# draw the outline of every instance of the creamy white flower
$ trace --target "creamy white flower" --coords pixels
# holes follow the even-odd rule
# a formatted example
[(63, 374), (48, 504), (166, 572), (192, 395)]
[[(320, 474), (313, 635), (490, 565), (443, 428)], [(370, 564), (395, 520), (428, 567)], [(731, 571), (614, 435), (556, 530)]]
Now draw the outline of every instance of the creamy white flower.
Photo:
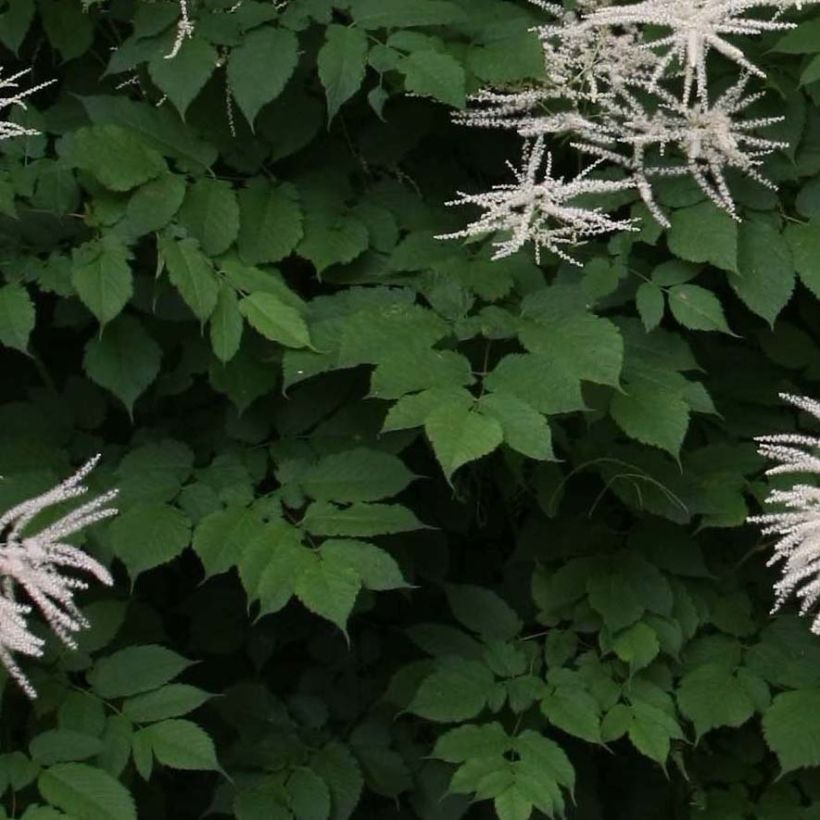
[[(75, 571), (89, 575), (105, 585), (112, 584), (112, 578), (105, 567), (82, 550), (65, 542), (67, 538), (92, 524), (115, 515), (117, 510), (107, 505), (116, 497), (116, 491), (110, 491), (85, 503), (38, 530), (30, 533), (29, 526), (35, 517), (45, 509), (83, 496), (89, 490), (82, 482), (100, 458), (95, 456), (70, 478), (45, 493), (18, 504), (0, 516), (0, 660), (11, 675), (32, 698), (36, 693), (14, 659), (14, 653), (38, 657), (42, 655), (42, 640), (32, 634), (26, 618), (35, 606), (50, 628), (67, 647), (74, 648), (73, 634), (89, 625), (74, 601), (76, 591), (88, 588), (88, 583), (71, 573)], [(22, 603), (17, 599), (21, 593), (30, 603)]]
[(552, 158), (546, 151), (544, 139), (539, 138), (525, 146), (521, 169), (511, 168), (515, 177), (515, 183), (494, 186), (491, 191), (479, 194), (460, 193), (460, 197), (449, 205), (471, 204), (483, 208), (486, 213), (462, 231), (440, 237), (446, 239), (477, 237), (501, 232), (510, 235), (505, 239), (496, 242), (494, 259), (510, 256), (530, 242), (534, 243), (537, 259), (543, 247), (568, 261), (578, 264), (566, 251), (565, 246), (577, 246), (590, 237), (614, 231), (634, 229), (634, 219), (615, 220), (598, 208), (592, 209), (573, 204), (573, 200), (584, 194), (609, 193), (634, 187), (630, 180), (613, 181), (588, 178), (595, 165), (591, 166), (578, 176), (568, 181), (552, 176)]
[[(47, 81), (25, 89), (20, 89), (20, 80), (30, 73), (30, 69), (24, 69), (8, 77), (3, 77), (0, 72), (0, 110), (8, 108), (15, 105), (25, 109), (25, 100), (34, 93), (52, 84), (53, 80)], [(30, 135), (37, 135), (37, 131), (7, 120), (0, 121), (0, 140)]]
[[(778, 536), (769, 565), (783, 562), (782, 578), (774, 585), (775, 599), (773, 612), (779, 610), (788, 598), (794, 594), (801, 602), (799, 614), (804, 615), (814, 607), (820, 597), (820, 487), (799, 482), (787, 490), (771, 490), (766, 503), (782, 508), (780, 511), (749, 517), (749, 522), (761, 525), (763, 534)], [(758, 438), (760, 454), (778, 463), (767, 471), (767, 475), (799, 474), (820, 475), (820, 437), (800, 434), (778, 434)], [(781, 398), (820, 421), (820, 403), (811, 399), (782, 393)], [(811, 631), (820, 635), (820, 613), (814, 616)]]

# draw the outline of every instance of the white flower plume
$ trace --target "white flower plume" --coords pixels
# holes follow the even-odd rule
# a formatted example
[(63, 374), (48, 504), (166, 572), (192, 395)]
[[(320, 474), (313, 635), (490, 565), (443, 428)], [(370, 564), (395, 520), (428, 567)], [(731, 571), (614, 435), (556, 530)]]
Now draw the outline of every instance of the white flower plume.
[[(40, 512), (55, 505), (81, 497), (89, 491), (83, 481), (99, 460), (98, 456), (88, 461), (77, 473), (47, 492), (18, 504), (0, 516), (0, 659), (10, 675), (31, 698), (37, 694), (13, 657), (15, 653), (36, 657), (43, 654), (43, 641), (30, 631), (28, 617), (35, 606), (49, 627), (66, 646), (74, 648), (73, 634), (89, 625), (74, 601), (75, 591), (88, 588), (88, 584), (70, 573), (74, 571), (87, 574), (106, 585), (112, 585), (112, 579), (107, 569), (80, 549), (64, 542), (67, 538), (94, 523), (115, 515), (118, 511), (108, 504), (117, 496), (115, 490), (88, 501), (35, 532), (28, 532), (29, 525)], [(25, 601), (17, 600), (21, 593)]]
[[(25, 100), (33, 94), (53, 83), (53, 79), (28, 88), (20, 89), (20, 80), (30, 73), (30, 69), (25, 69), (7, 77), (3, 77), (0, 70), (0, 110), (16, 105), (25, 109)], [(37, 135), (37, 131), (7, 120), (1, 120), (0, 125), (0, 140), (30, 135)]]
[[(763, 534), (778, 536), (769, 565), (783, 562), (781, 580), (774, 585), (775, 599), (773, 613), (793, 594), (801, 601), (800, 614), (804, 615), (812, 609), (820, 597), (820, 487), (799, 482), (787, 490), (772, 490), (766, 501), (782, 510), (749, 517), (749, 522), (761, 525)], [(797, 474), (820, 475), (820, 437), (800, 434), (778, 434), (758, 438), (760, 454), (778, 463), (767, 471), (767, 475)], [(804, 397), (781, 394), (781, 398), (820, 421), (820, 402)], [(820, 634), (820, 614), (815, 614), (811, 629), (816, 634)]]
[(567, 261), (578, 264), (564, 249), (593, 236), (613, 231), (634, 229), (633, 220), (614, 220), (599, 209), (586, 208), (571, 202), (581, 195), (620, 191), (634, 186), (630, 180), (612, 181), (587, 178), (595, 164), (570, 181), (552, 176), (552, 157), (546, 152), (544, 138), (539, 138), (525, 146), (521, 170), (510, 166), (515, 176), (515, 183), (498, 185), (488, 192), (479, 194), (461, 194), (459, 199), (449, 204), (474, 204), (486, 210), (480, 218), (463, 230), (439, 238), (465, 238), (500, 232), (509, 233), (509, 238), (496, 243), (495, 259), (512, 255), (530, 241), (534, 244), (537, 259), (541, 248), (546, 248)]
[[(761, 172), (762, 158), (786, 144), (759, 135), (760, 130), (779, 122), (782, 118), (749, 116), (746, 111), (763, 93), (746, 89), (752, 77), (765, 77), (764, 72), (749, 59), (740, 46), (742, 37), (793, 28), (794, 24), (781, 19), (784, 12), (819, 0), (640, 0), (631, 3), (608, 0), (576, 0), (572, 11), (547, 0), (529, 0), (555, 19), (534, 29), (541, 42), (545, 64), (544, 78), (480, 91), (472, 96), (467, 110), (454, 115), (455, 122), (472, 127), (514, 129), (522, 138), (569, 137), (570, 145), (625, 170), (655, 219), (666, 226), (669, 222), (655, 201), (654, 180), (671, 176), (689, 176), (715, 205), (738, 219), (726, 172), (731, 169), (767, 187), (774, 187)], [(710, 95), (708, 81), (713, 55), (719, 55), (741, 69), (736, 82), (719, 95)], [(474, 196), (470, 201), (480, 205), (498, 204), (502, 191), (510, 202), (532, 198), (532, 176), (518, 174), (521, 190), (516, 195), (511, 186), (498, 186), (482, 200)], [(526, 222), (518, 221), (517, 241), (508, 247), (520, 247), (525, 241)], [(454, 236), (476, 235), (475, 226)], [(529, 237), (537, 247), (545, 244), (533, 233)], [(602, 214), (596, 214), (595, 225), (603, 229)], [(533, 231), (542, 229), (540, 223), (529, 221)]]

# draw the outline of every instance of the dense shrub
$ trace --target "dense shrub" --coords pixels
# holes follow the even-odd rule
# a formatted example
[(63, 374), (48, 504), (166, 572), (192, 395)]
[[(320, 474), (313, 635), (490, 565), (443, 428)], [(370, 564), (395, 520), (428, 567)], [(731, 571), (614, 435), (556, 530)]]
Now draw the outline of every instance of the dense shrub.
[[(525, 249), (495, 262), (490, 240), (440, 241), (472, 217), (443, 203), (509, 181), (505, 162), (521, 153), (515, 133), (460, 127), (450, 117), (481, 86), (529, 87), (544, 76), (543, 50), (531, 28), (546, 21), (545, 9), (513, 0), (187, 0), (8, 0), (0, 5), (4, 75), (32, 66), (30, 85), (57, 80), (4, 113), (29, 134), (0, 142), (0, 336), (3, 374), (0, 431), (0, 510), (48, 489), (98, 451), (103, 457), (89, 480), (96, 492), (119, 487), (119, 516), (89, 529), (84, 548), (112, 570), (116, 584), (78, 593), (89, 623), (75, 652), (49, 637), (42, 659), (17, 658), (39, 697), (6, 682), (0, 716), (0, 815), (28, 820), (235, 817), (241, 820), (476, 817), (671, 818), (796, 820), (820, 815), (820, 641), (790, 607), (772, 617), (774, 570), (766, 568), (773, 539), (744, 524), (770, 490), (753, 436), (809, 428), (806, 417), (781, 403), (777, 393), (820, 393), (820, 11), (809, 2), (789, 14), (799, 28), (744, 39), (744, 50), (769, 76), (755, 116), (786, 115), (765, 137), (789, 144), (764, 160), (778, 192), (729, 174), (738, 223), (687, 177), (657, 179), (656, 199), (671, 224), (661, 227), (632, 189), (596, 198), (620, 218), (639, 217), (639, 230), (599, 237), (572, 252), (579, 264)], [(550, 143), (556, 169), (573, 175), (583, 163), (568, 137)], [(731, 86), (739, 67), (716, 57), (714, 88)]]

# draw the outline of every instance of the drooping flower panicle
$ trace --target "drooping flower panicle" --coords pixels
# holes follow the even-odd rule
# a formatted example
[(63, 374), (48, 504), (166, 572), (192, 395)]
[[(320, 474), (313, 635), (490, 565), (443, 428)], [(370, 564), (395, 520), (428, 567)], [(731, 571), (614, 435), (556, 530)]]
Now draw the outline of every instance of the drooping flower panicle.
[(37, 515), (48, 508), (79, 498), (89, 492), (83, 481), (99, 460), (99, 456), (91, 459), (71, 477), (50, 490), (16, 505), (0, 516), (0, 661), (28, 695), (35, 698), (36, 693), (14, 658), (15, 653), (39, 658), (43, 652), (43, 640), (31, 632), (27, 618), (36, 607), (54, 634), (67, 646), (75, 648), (73, 634), (87, 627), (88, 622), (74, 601), (74, 593), (88, 587), (88, 583), (74, 573), (88, 574), (105, 585), (112, 585), (111, 575), (105, 567), (82, 550), (67, 543), (66, 539), (92, 524), (116, 515), (117, 510), (109, 505), (117, 495), (115, 489), (84, 503), (53, 522), (31, 532), (30, 526)]
[[(0, 111), (15, 105), (24, 108), (26, 99), (35, 93), (52, 84), (53, 80), (46, 81), (27, 88), (21, 88), (20, 80), (30, 73), (30, 69), (25, 69), (7, 77), (3, 77), (0, 70)], [(8, 120), (0, 120), (0, 140), (9, 139), (24, 136), (37, 135), (37, 131)]]
[[(555, 19), (535, 29), (544, 51), (544, 79), (514, 86), (481, 90), (471, 98), (468, 109), (453, 116), (457, 123), (475, 127), (514, 130), (525, 140), (568, 135), (571, 145), (602, 162), (618, 165), (630, 177), (627, 185), (638, 192), (657, 221), (669, 225), (655, 198), (654, 181), (669, 176), (690, 176), (715, 205), (738, 219), (726, 172), (730, 170), (773, 188), (761, 170), (763, 158), (786, 144), (759, 135), (760, 131), (781, 121), (780, 117), (749, 116), (748, 109), (761, 98), (763, 92), (746, 90), (752, 77), (766, 76), (746, 55), (735, 38), (792, 28), (794, 24), (781, 18), (784, 12), (818, 0), (646, 0), (621, 4), (608, 0), (576, 0), (573, 11), (546, 0), (530, 0)], [(709, 71), (713, 54), (739, 67), (738, 80), (721, 93), (709, 92)], [(564, 225), (571, 245), (604, 230), (586, 231), (586, 224), (605, 225), (598, 210), (594, 219), (577, 208)], [(509, 231), (512, 223), (489, 220), (486, 214), (466, 229), (450, 236), (476, 236), (482, 228)], [(463, 196), (452, 204), (486, 205), (498, 201), (499, 188), (487, 195)], [(517, 175), (524, 200), (534, 191), (528, 175)], [(519, 233), (517, 239), (499, 243), (501, 247), (517, 248), (524, 244)], [(516, 198), (511, 186), (502, 186), (509, 202)], [(541, 223), (530, 222), (534, 231), (541, 231)], [(534, 245), (549, 247), (532, 235)], [(610, 219), (612, 225), (621, 225), (624, 220)]]
[[(775, 598), (773, 612), (778, 610), (792, 594), (800, 600), (800, 614), (805, 615), (812, 610), (820, 597), (820, 487), (800, 482), (785, 490), (773, 489), (765, 501), (781, 509), (750, 517), (748, 522), (761, 525), (763, 534), (778, 536), (769, 565), (782, 563), (782, 577), (774, 586)], [(820, 477), (820, 437), (795, 433), (764, 436), (757, 438), (760, 454), (777, 463), (767, 471), (767, 475), (801, 474)], [(781, 398), (820, 421), (820, 402), (804, 397), (781, 393)], [(820, 612), (814, 615), (811, 631), (820, 635)]]

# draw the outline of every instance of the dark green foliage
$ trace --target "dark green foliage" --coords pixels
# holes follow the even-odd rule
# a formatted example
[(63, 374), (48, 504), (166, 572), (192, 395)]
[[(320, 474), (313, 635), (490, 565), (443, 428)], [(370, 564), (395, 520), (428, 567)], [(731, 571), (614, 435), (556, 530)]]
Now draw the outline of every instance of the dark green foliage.
[[(772, 618), (768, 544), (742, 522), (767, 491), (751, 436), (795, 429), (801, 421), (777, 403), (780, 390), (817, 394), (820, 380), (820, 136), (817, 11), (807, 5), (800, 28), (759, 43), (792, 147), (767, 162), (780, 194), (738, 185), (745, 221), (738, 225), (680, 182), (663, 193), (672, 222), (581, 249), (582, 268), (521, 255), (492, 264), (488, 245), (435, 240), (462, 223), (442, 204), (456, 193), (503, 181), (514, 141), (450, 125), (447, 111), (486, 82), (527, 82), (543, 70), (530, 27), (540, 19), (536, 7), (510, 0), (243, 0), (188, 0), (196, 32), (170, 61), (179, 4), (162, 0), (9, 0), (0, 6), (5, 68), (33, 64), (33, 82), (59, 80), (9, 116), (32, 123), (43, 135), (3, 143), (0, 158), (2, 405), (0, 409), (0, 502), (3, 508), (46, 487), (91, 452), (104, 453), (96, 484), (121, 487), (121, 516), (89, 533), (87, 548), (112, 566), (118, 585), (84, 598), (92, 625), (75, 654), (53, 645), (42, 663), (24, 663), (41, 697), (32, 705), (9, 683), (4, 691), (0, 756), (0, 815), (28, 820), (231, 817), (272, 820), (566, 816), (580, 820), (808, 818), (820, 815), (820, 643), (792, 613)], [(572, 171), (577, 156), (559, 146), (555, 162)]]

